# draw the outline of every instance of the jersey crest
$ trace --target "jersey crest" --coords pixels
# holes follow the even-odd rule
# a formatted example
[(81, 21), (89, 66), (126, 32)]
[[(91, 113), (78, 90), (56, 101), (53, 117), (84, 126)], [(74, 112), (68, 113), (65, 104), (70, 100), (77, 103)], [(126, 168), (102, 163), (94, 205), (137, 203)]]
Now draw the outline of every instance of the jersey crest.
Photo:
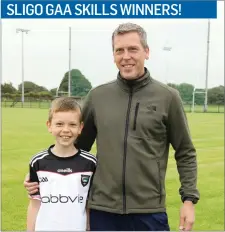
[(81, 174), (81, 183), (84, 188), (87, 184), (88, 184), (90, 179), (90, 175), (87, 175)]

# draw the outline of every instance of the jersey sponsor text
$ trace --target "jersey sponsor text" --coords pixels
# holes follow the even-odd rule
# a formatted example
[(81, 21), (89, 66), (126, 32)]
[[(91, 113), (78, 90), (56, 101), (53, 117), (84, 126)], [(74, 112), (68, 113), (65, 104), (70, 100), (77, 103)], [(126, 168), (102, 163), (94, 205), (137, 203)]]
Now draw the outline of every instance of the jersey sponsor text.
[(45, 196), (41, 197), (42, 204), (43, 203), (77, 203), (82, 204), (83, 202), (83, 196), (79, 195), (77, 195), (73, 197), (71, 196), (67, 196), (59, 194), (58, 196), (50, 194), (50, 196)]

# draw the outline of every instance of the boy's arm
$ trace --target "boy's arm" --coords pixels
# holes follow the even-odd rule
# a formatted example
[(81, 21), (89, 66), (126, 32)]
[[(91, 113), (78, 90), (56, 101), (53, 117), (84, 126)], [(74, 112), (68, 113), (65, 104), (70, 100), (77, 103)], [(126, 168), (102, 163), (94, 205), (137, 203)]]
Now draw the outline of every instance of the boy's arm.
[(27, 212), (27, 231), (30, 232), (34, 232), (35, 230), (35, 225), (38, 212), (40, 208), (41, 202), (40, 200), (34, 199), (30, 199), (30, 201)]
[(87, 197), (86, 206), (87, 224), (86, 222), (86, 231), (90, 231), (90, 209), (88, 207), (88, 201), (90, 194), (91, 187), (92, 185), (93, 179), (96, 169), (96, 163), (93, 163), (92, 169), (93, 173), (92, 177), (91, 177), (89, 189)]
[(86, 231), (90, 231), (90, 211), (86, 203), (86, 212), (87, 218), (86, 227)]

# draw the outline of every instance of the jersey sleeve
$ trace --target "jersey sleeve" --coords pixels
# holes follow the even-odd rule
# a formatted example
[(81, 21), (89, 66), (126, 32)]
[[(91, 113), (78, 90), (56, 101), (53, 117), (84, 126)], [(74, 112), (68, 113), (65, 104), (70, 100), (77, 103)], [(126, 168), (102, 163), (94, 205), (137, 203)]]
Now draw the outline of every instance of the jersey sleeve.
[(90, 180), (90, 184), (87, 196), (87, 202), (89, 198), (91, 193), (90, 193), (92, 189), (92, 185), (93, 179), (94, 174), (93, 174)]
[[(38, 182), (39, 184), (38, 174), (37, 176), (37, 171), (36, 171), (34, 166), (31, 166), (31, 164), (29, 164), (29, 170), (30, 178), (30, 182)], [(41, 200), (40, 193), (39, 189), (37, 190), (39, 191), (33, 194), (31, 194), (28, 196), (32, 199), (36, 199)]]
[[(87, 202), (90, 196), (90, 193), (92, 186), (93, 179), (95, 174), (96, 168), (96, 162), (92, 162), (92, 172), (93, 172), (90, 182), (90, 186), (88, 191), (87, 200)], [(96, 160), (97, 162), (97, 159)]]

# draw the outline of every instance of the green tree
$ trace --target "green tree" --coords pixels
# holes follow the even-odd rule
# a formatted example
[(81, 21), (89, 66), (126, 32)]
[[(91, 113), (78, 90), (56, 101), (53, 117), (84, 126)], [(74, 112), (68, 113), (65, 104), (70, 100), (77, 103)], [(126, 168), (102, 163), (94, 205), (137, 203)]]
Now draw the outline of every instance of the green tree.
[[(196, 92), (195, 95), (195, 104), (199, 105), (203, 105), (204, 104), (205, 96), (205, 92), (204, 94), (205, 90), (203, 89), (196, 89), (195, 92)], [(202, 93), (197, 93), (200, 92)]]
[(167, 85), (175, 89), (178, 89), (178, 85), (173, 83), (168, 83)]
[[(186, 83), (178, 84), (172, 83), (168, 83), (167, 85), (178, 90), (182, 99), (182, 100), (184, 103), (185, 104), (191, 104), (193, 95), (194, 86), (190, 84)], [(197, 99), (196, 99), (197, 101), (199, 100)]]
[[(72, 69), (71, 72), (71, 95), (74, 96), (85, 96), (89, 91), (92, 87), (91, 84), (87, 78), (77, 69)], [(69, 72), (66, 72), (61, 82), (59, 87), (59, 91), (68, 92), (68, 82)]]
[(51, 100), (52, 98), (52, 94), (48, 91), (40, 91), (42, 92), (38, 92), (38, 94), (40, 99)]
[(208, 90), (208, 103), (211, 104), (224, 104), (224, 95), (225, 87), (221, 85), (220, 86), (212, 88)]
[(49, 91), (46, 87), (42, 86), (38, 86), (36, 90), (38, 92), (49, 92)]
[(51, 96), (56, 96), (56, 94), (57, 88), (54, 88), (50, 90), (50, 93), (53, 95)]
[[(38, 85), (33, 82), (27, 81), (25, 81), (24, 84), (24, 92), (26, 93), (33, 92), (37, 92), (48, 91), (47, 88)], [(18, 87), (18, 88), (21, 93), (22, 89), (22, 82)]]
[(192, 99), (194, 87), (193, 85), (186, 83), (181, 83), (181, 84), (177, 86), (177, 88), (179, 92), (184, 103), (191, 103), (192, 101)]
[(1, 90), (2, 94), (10, 93), (8, 94), (10, 94), (18, 92), (17, 91), (17, 89), (13, 86), (11, 82), (9, 83), (7, 83), (1, 84)]

